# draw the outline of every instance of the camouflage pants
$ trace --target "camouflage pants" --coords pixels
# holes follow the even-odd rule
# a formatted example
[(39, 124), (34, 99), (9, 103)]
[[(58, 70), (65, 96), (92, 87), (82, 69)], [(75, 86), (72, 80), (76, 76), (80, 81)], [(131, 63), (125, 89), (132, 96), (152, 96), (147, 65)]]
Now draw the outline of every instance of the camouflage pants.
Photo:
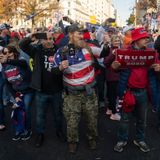
[(67, 124), (67, 134), (68, 142), (77, 142), (79, 141), (79, 137), (78, 132), (79, 128), (78, 128), (81, 116), (82, 112), (83, 113), (86, 123), (85, 123), (87, 126), (87, 136), (89, 140), (94, 139), (96, 139), (97, 135), (97, 123), (98, 111), (97, 98), (95, 92), (94, 94), (90, 96), (87, 96), (83, 93), (85, 92), (79, 92), (81, 93), (75, 95), (71, 94), (65, 96), (64, 99), (64, 106), (63, 110), (64, 114)]

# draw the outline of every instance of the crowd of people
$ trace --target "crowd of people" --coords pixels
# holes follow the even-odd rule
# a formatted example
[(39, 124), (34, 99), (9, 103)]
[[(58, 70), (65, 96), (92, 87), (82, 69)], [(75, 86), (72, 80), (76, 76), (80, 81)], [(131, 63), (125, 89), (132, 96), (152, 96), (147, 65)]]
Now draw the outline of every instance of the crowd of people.
[[(160, 36), (154, 37), (146, 30), (142, 27), (135, 27), (126, 26), (123, 30), (111, 27), (103, 28), (102, 26), (97, 29), (90, 31), (75, 24), (68, 26), (64, 30), (60, 27), (56, 26), (49, 30), (42, 30), (38, 29), (32, 32), (28, 29), (20, 32), (10, 31), (11, 26), (5, 23), (0, 25), (0, 62), (1, 66), (0, 77), (0, 131), (5, 131), (7, 125), (5, 122), (5, 106), (11, 107), (12, 111), (11, 119), (14, 127), (14, 131), (12, 139), (14, 141), (31, 139), (32, 131), (32, 118), (31, 114), (33, 110), (33, 100), (36, 107), (36, 123), (35, 127), (36, 133), (35, 147), (41, 147), (44, 141), (45, 125), (48, 104), (52, 108), (57, 138), (61, 141), (68, 143), (68, 150), (71, 154), (76, 152), (79, 139), (79, 122), (83, 113), (87, 127), (87, 134), (89, 148), (93, 150), (97, 148), (98, 126), (97, 128), (98, 115), (98, 111), (101, 107), (106, 109), (105, 114), (112, 120), (119, 121), (118, 140), (114, 148), (115, 151), (122, 152), (127, 143), (128, 139), (129, 120), (133, 114), (136, 119), (136, 134), (133, 142), (137, 146), (144, 152), (149, 152), (150, 148), (145, 141), (145, 131), (147, 112), (150, 103), (152, 110), (158, 114), (157, 129), (160, 133), (160, 55)], [(155, 61), (150, 67), (146, 66), (131, 67), (122, 68), (121, 63), (116, 60), (116, 49), (140, 51), (156, 50)], [(63, 118), (65, 118), (67, 134), (65, 134), (63, 126)], [(126, 101), (128, 95), (130, 100), (134, 102), (132, 105), (128, 105)]]

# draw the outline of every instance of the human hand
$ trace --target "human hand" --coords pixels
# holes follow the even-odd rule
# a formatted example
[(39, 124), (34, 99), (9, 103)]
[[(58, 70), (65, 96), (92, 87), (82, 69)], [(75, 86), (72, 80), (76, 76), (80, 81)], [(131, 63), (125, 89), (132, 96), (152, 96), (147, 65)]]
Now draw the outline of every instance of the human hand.
[(153, 68), (156, 72), (160, 72), (160, 64), (156, 63), (158, 64), (154, 64), (150, 67)]
[(62, 71), (67, 68), (68, 68), (69, 64), (68, 60), (64, 60), (64, 62), (63, 60), (59, 67), (60, 71)]
[(103, 43), (105, 44), (109, 44), (111, 41), (111, 39), (107, 33), (104, 35), (104, 38)]
[(0, 63), (2, 63), (2, 64), (7, 62), (8, 56), (6, 55), (0, 54)]
[(30, 35), (30, 37), (32, 41), (32, 42), (36, 41), (35, 33), (34, 33)]
[(18, 102), (22, 101), (22, 99), (18, 97), (15, 98), (16, 102)]
[(116, 70), (122, 65), (117, 61), (113, 61), (115, 62), (112, 62), (111, 67)]

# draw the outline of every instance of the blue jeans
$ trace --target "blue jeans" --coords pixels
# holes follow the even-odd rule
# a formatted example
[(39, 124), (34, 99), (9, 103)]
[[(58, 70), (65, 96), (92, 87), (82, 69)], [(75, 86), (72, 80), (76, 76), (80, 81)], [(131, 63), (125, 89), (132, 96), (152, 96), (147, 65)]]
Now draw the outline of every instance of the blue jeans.
[(25, 123), (25, 128), (27, 131), (31, 130), (31, 106), (34, 95), (34, 93), (26, 93), (28, 94), (24, 94), (24, 98), (25, 112), (26, 116)]
[(62, 129), (62, 107), (63, 101), (62, 96), (62, 92), (59, 92), (52, 95), (44, 94), (46, 93), (36, 92), (36, 130), (38, 134), (43, 134), (45, 129), (45, 124), (47, 109), (48, 102), (50, 103), (53, 110), (53, 114), (55, 123), (56, 130), (59, 131)]
[(158, 83), (158, 88), (157, 86), (158, 90), (157, 95), (158, 95), (157, 97), (158, 103), (157, 101), (158, 104), (156, 110), (157, 108), (158, 121), (158, 127), (160, 127), (160, 83)]
[(4, 124), (4, 118), (5, 114), (4, 116), (4, 111), (3, 98), (3, 94), (4, 80), (2, 76), (2, 74), (0, 71), (0, 125)]
[(15, 130), (15, 132), (16, 134), (21, 133), (23, 133), (25, 130), (24, 117), (24, 113), (25, 113), (23, 109), (21, 108), (17, 108), (14, 110), (14, 114), (13, 115), (15, 116), (12, 117)]
[(140, 90), (138, 91), (132, 91), (133, 95), (134, 94), (136, 102), (136, 104), (133, 112), (129, 113), (125, 113), (122, 111), (121, 119), (120, 123), (120, 127), (118, 133), (118, 141), (127, 141), (128, 139), (129, 121), (133, 113), (136, 118), (136, 140), (139, 141), (144, 141), (145, 135), (145, 129), (147, 113), (148, 103), (147, 91), (145, 90)]
[[(21, 133), (25, 131), (26, 129), (26, 131), (30, 131), (31, 129), (31, 104), (33, 99), (34, 93), (28, 93), (24, 94), (24, 99), (23, 97), (24, 105), (23, 107), (25, 108), (21, 109), (17, 108), (17, 110), (15, 110), (17, 117), (16, 115), (17, 119), (17, 124), (15, 124), (15, 127), (16, 133)], [(25, 112), (25, 122), (24, 124), (24, 118), (23, 114), (24, 114), (23, 112)]]
[(8, 101), (9, 103), (12, 97), (11, 93), (10, 93), (6, 84), (3, 78), (1, 72), (0, 75), (0, 125), (5, 123), (4, 118), (5, 120), (5, 117), (4, 106), (7, 105)]

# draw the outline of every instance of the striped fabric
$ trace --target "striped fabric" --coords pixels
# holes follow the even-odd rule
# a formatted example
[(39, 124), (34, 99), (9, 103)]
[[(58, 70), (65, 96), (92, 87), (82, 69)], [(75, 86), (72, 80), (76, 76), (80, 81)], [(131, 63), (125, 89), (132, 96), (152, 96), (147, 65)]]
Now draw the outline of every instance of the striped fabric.
[[(95, 78), (95, 73), (94, 68), (92, 65), (93, 62), (92, 57), (88, 50), (86, 49), (80, 49), (76, 51), (75, 55), (69, 55), (69, 53), (65, 56), (69, 62), (69, 66), (68, 68), (64, 70), (63, 79), (64, 83), (68, 85), (69, 86), (84, 86), (93, 82)], [(60, 65), (63, 60), (61, 54), (61, 50), (60, 50), (55, 54), (54, 65), (52, 66), (56, 67)], [(101, 49), (96, 47), (93, 47), (92, 50), (94, 50), (93, 53), (96, 56), (94, 57), (99, 57), (100, 53), (101, 53)]]
[(102, 48), (97, 47), (93, 44), (89, 44), (91, 43), (87, 44), (90, 46), (95, 57), (96, 58), (97, 58), (99, 65), (102, 65), (100, 66), (105, 67), (104, 64), (104, 58), (101, 58), (99, 57), (102, 50), (104, 46), (103, 44), (101, 47)]

